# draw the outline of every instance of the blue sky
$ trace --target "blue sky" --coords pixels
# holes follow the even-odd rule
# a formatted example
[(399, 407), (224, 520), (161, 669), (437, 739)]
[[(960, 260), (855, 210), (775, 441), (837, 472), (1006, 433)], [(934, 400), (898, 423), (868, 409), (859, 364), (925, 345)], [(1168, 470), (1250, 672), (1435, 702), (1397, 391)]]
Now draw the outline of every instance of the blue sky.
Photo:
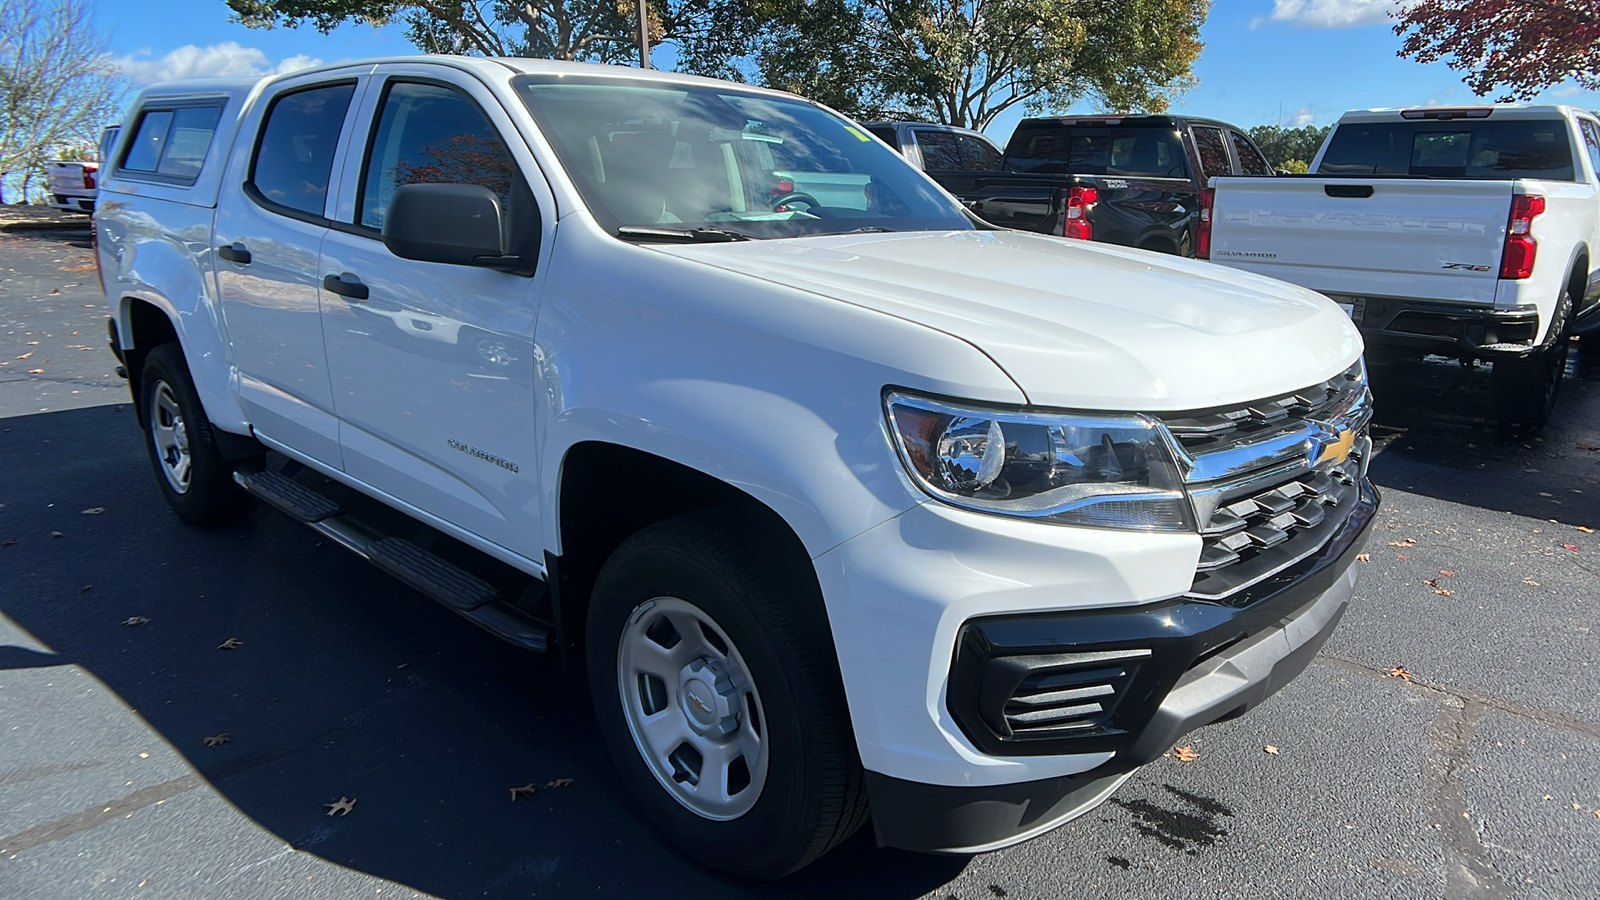
[[(1216, 0), (1201, 35), (1205, 46), (1194, 71), (1200, 83), (1176, 102), (1175, 110), (1225, 120), (1244, 127), (1281, 122), (1285, 124), (1330, 124), (1345, 109), (1375, 106), (1446, 105), (1477, 102), (1456, 73), (1441, 64), (1423, 66), (1396, 56), (1400, 41), (1385, 19), (1396, 0)], [(91, 0), (128, 75), (137, 83), (164, 77), (260, 73), (373, 55), (414, 52), (399, 26), (346, 25), (325, 36), (311, 28), (260, 30), (239, 26), (222, 0)], [(1563, 86), (1546, 93), (1545, 101), (1600, 107), (1597, 94)], [(996, 122), (988, 131), (1003, 141), (1022, 114), (1018, 111)]]

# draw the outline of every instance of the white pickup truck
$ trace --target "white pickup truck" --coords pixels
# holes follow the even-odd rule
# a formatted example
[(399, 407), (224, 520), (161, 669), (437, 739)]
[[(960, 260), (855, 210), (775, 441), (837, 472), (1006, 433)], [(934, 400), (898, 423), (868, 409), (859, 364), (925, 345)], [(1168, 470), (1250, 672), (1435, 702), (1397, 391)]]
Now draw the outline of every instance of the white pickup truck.
[[(793, 95), (667, 73), (536, 60), (403, 57), (337, 65), (264, 80), (161, 83), (141, 93), (105, 169), (95, 227), (114, 350), (126, 369), (158, 487), (181, 520), (198, 524), (240, 515), (259, 500), (295, 518), (498, 636), (584, 665), (602, 732), (624, 780), (664, 836), (704, 864), (753, 877), (779, 877), (815, 859), (870, 818), (882, 844), (925, 851), (976, 853), (1036, 836), (1093, 807), (1186, 732), (1257, 705), (1305, 667), (1347, 607), (1378, 498), (1368, 478), (1370, 401), (1358, 331), (1333, 302), (1302, 288), (1153, 253), (992, 229), (859, 125)], [(797, 187), (828, 184), (828, 202)]]
[(1505, 422), (1542, 425), (1553, 407), (1571, 337), (1600, 327), (1600, 119), (1572, 106), (1492, 106), (1352, 111), (1341, 116), (1306, 176), (1266, 179), (1216, 178), (1211, 185), (1211, 260), (1312, 288), (1339, 302), (1358, 324), (1374, 357), (1432, 353), (1494, 363), (1491, 383), (1496, 417)]

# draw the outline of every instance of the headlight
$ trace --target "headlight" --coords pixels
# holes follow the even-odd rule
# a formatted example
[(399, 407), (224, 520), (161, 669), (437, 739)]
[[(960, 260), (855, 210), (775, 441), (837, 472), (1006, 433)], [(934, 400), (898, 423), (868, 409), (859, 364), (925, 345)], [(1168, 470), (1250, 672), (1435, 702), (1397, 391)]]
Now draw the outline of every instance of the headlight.
[(886, 396), (887, 415), (902, 459), (920, 487), (938, 500), (969, 509), (1067, 524), (1152, 531), (1194, 531), (1191, 511), (1173, 455), (1156, 421), (1140, 416), (1042, 414), (956, 406), (899, 392)]

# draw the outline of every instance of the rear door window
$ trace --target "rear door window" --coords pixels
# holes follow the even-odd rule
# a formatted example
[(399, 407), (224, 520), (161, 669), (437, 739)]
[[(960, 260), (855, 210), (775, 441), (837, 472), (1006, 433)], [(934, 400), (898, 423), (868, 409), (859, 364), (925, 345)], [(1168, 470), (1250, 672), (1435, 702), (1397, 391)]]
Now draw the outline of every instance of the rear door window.
[(1600, 177), (1600, 124), (1588, 119), (1579, 119), (1578, 121), (1583, 135), (1587, 152), (1591, 162), (1592, 170)]
[(922, 155), (924, 169), (930, 171), (956, 171), (965, 169), (956, 135), (950, 132), (925, 129), (914, 129), (914, 134)]
[(120, 168), (135, 172), (154, 173), (159, 163), (173, 116), (173, 110), (146, 110), (142, 114), (127, 152)]
[(1236, 155), (1239, 161), (1242, 174), (1253, 176), (1268, 176), (1273, 175), (1274, 171), (1271, 166), (1254, 146), (1242, 133), (1230, 131), (1229, 136), (1233, 144)]
[(1192, 130), (1193, 137), (1202, 172), (1202, 182), (1208, 181), (1213, 177), (1230, 175), (1231, 166), (1223, 134), (1220, 128), (1205, 126), (1195, 126)]
[(1323, 175), (1366, 176), (1398, 176), (1492, 180), (1523, 178), (1564, 181), (1573, 181), (1576, 174), (1565, 119), (1508, 118), (1492, 119), (1343, 123), (1336, 127), (1317, 173)]
[(247, 188), (256, 200), (283, 211), (321, 217), (324, 211), (331, 174), (346, 114), (355, 90), (354, 81), (297, 90), (275, 97), (266, 113), (247, 180)]

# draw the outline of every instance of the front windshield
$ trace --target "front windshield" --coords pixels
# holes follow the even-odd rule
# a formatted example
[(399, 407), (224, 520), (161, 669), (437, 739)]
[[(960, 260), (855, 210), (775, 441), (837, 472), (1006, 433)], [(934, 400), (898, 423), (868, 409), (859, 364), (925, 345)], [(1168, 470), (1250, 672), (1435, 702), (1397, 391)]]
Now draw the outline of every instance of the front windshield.
[(900, 157), (842, 118), (803, 101), (715, 86), (679, 85), (610, 77), (524, 76), (514, 80), (519, 93), (597, 220), (610, 231), (635, 240), (688, 235), (771, 238), (863, 231), (970, 230), (976, 227), (957, 202), (930, 185)]

